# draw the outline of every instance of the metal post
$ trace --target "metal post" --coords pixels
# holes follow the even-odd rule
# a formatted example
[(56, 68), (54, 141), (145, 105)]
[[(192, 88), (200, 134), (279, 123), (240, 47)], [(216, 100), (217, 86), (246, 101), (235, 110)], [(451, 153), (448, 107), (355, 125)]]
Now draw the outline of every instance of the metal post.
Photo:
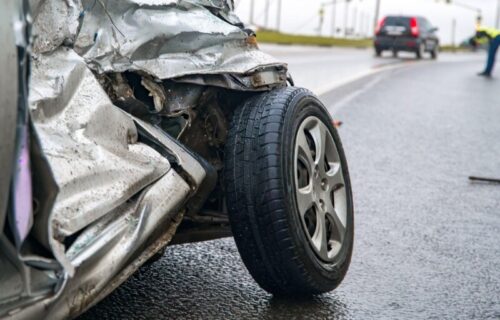
[(453, 52), (455, 52), (456, 42), (456, 18), (453, 18), (452, 23), (452, 48)]
[(348, 12), (349, 4), (350, 0), (346, 0), (345, 4), (344, 21), (344, 37), (347, 37), (348, 21)]
[(364, 30), (365, 36), (367, 39), (370, 35), (370, 29), (371, 21), (370, 19), (371, 17), (367, 11), (366, 14), (365, 25)]
[(251, 25), (254, 25), (254, 14), (255, 4), (255, 0), (250, 0), (250, 20), (249, 20)]
[(335, 37), (336, 33), (336, 28), (335, 24), (336, 16), (336, 0), (333, 0), (332, 3), (332, 9), (331, 26), (331, 36), (334, 37)]
[(374, 30), (376, 29), (379, 22), (380, 6), (380, 4), (381, 0), (376, 0), (375, 12), (374, 21)]
[(354, 36), (356, 36), (357, 22), (357, 15), (358, 11), (356, 6), (354, 6), (353, 11), (353, 15), (352, 30), (351, 34)]
[(323, 27), (324, 19), (324, 14), (325, 12), (323, 4), (320, 8), (319, 13), (319, 22), (318, 31), (318, 35), (321, 36)]
[(265, 20), (264, 24), (266, 29), (269, 29), (269, 16), (270, 4), (270, 0), (266, 0), (265, 5)]
[(496, 27), (497, 29), (500, 28), (500, 0), (498, 0), (497, 4), (497, 8), (496, 23)]
[(276, 29), (279, 33), (280, 32), (281, 22), (282, 4), (282, 0), (278, 0), (277, 17), (277, 22)]
[(361, 15), (362, 19), (361, 17), (360, 31), (360, 35), (363, 37), (366, 37), (367, 33), (366, 30), (366, 26), (367, 16), (366, 12), (363, 11)]
[(370, 37), (371, 33), (371, 28), (372, 24), (371, 23), (371, 16), (367, 11), (366, 15), (366, 19), (365, 32), (367, 38)]

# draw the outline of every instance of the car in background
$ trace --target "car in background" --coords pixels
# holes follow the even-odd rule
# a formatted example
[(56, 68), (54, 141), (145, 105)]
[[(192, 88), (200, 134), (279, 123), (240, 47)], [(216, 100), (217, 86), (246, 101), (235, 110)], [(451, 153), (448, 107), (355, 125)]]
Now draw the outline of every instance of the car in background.
[(439, 51), (439, 39), (436, 34), (438, 28), (435, 27), (425, 18), (417, 16), (387, 16), (381, 20), (376, 29), (374, 43), (376, 56), (381, 56), (384, 50), (391, 50), (396, 57), (399, 51), (414, 52), (417, 58), (421, 59), (426, 52), (430, 53), (432, 59), (436, 59)]

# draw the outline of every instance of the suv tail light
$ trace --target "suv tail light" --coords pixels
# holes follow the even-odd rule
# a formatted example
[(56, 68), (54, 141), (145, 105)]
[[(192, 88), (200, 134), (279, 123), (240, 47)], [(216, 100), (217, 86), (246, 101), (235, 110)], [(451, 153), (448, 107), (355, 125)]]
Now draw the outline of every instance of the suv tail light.
[(419, 29), (417, 19), (413, 17), (413, 18), (410, 19), (410, 21), (411, 35), (414, 37), (419, 37)]
[(384, 19), (380, 20), (375, 30), (375, 35), (379, 35), (381, 30), (384, 25), (386, 18), (382, 18)]

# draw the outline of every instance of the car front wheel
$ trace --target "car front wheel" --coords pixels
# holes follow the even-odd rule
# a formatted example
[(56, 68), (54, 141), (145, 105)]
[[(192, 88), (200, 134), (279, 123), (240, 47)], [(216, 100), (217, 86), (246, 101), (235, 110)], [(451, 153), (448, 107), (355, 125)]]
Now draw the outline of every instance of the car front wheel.
[(249, 271), (259, 285), (268, 292), (279, 295), (299, 295), (318, 294), (330, 291), (338, 286), (346, 274), (352, 253), (354, 228), (353, 205), (349, 174), (342, 145), (331, 118), (323, 105), (313, 94), (304, 89), (289, 87), (261, 94), (250, 99), (235, 111), (225, 151), (226, 163), (225, 176), (228, 208), (235, 241), (243, 261)]

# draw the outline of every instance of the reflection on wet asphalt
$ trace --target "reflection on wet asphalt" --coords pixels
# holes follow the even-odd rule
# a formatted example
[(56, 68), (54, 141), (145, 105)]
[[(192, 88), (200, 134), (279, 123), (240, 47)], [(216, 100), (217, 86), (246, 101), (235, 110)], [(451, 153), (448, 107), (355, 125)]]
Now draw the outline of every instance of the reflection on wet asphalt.
[(500, 103), (498, 95), (500, 79), (487, 80), (476, 78), (473, 73), (482, 67), (481, 62), (439, 62), (413, 66), (390, 72), (379, 82), (355, 96), (335, 116), (345, 122), (340, 131), (348, 157), (353, 182), (356, 210), (356, 235), (354, 256), (347, 277), (336, 291), (308, 300), (277, 300), (257, 287), (243, 266), (232, 239), (170, 247), (160, 261), (144, 267), (107, 298), (81, 317), (81, 319), (247, 319), (500, 319), (500, 186), (491, 184), (473, 184), (467, 181), (467, 175), (500, 176)]

